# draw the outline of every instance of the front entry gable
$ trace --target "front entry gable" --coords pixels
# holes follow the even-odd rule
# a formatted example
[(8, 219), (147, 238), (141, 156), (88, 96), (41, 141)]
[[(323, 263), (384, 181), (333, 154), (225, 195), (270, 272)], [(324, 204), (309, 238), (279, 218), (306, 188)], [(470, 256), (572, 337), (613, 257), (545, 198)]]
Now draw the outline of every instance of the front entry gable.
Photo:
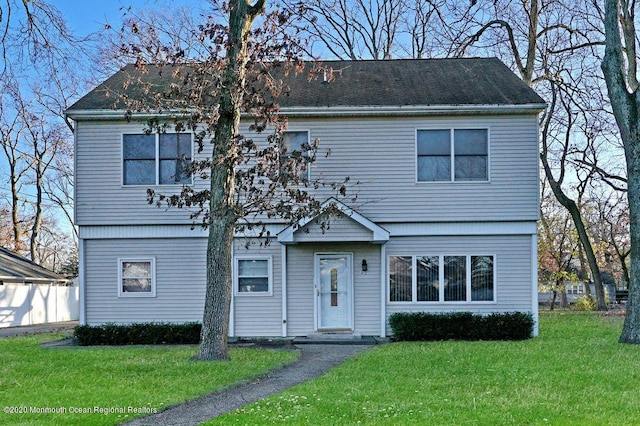
[(322, 204), (322, 213), (312, 217), (305, 218), (281, 231), (278, 235), (278, 241), (282, 244), (295, 244), (305, 242), (367, 242), (375, 244), (385, 244), (389, 239), (389, 232), (334, 198), (330, 198)]

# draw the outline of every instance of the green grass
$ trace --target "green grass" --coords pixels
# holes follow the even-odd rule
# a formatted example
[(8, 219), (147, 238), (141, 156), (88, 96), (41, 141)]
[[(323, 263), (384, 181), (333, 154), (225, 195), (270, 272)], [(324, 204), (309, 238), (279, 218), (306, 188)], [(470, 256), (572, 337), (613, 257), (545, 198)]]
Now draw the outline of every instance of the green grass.
[[(232, 349), (230, 353), (231, 361), (218, 363), (196, 362), (188, 360), (198, 351), (196, 346), (63, 347), (59, 348), (41, 348), (40, 342), (60, 338), (61, 334), (0, 339), (0, 424), (41, 425), (111, 425), (140, 416), (128, 412), (130, 407), (161, 411), (166, 407), (258, 375), (297, 358), (297, 354), (291, 351), (244, 349)], [(61, 407), (66, 414), (28, 413), (31, 411)], [(101, 411), (115, 409), (125, 409), (125, 414), (115, 412), (103, 415)], [(72, 413), (71, 410), (86, 410), (90, 413)], [(6, 413), (11, 410), (27, 411), (27, 413)]]
[(206, 424), (376, 424), (485, 425), (613, 425), (638, 424), (640, 417), (640, 347), (617, 344), (623, 318), (602, 316), (590, 313), (550, 313), (541, 315), (540, 337), (521, 342), (464, 342), (398, 343), (381, 346), (361, 354), (321, 377), (211, 421)]

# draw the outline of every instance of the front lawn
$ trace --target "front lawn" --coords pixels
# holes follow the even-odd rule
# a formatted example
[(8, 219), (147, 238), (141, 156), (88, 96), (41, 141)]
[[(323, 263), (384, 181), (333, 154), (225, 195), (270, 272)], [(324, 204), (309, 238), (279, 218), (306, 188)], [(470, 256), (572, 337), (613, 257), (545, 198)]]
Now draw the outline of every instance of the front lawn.
[(546, 313), (541, 316), (540, 337), (526, 341), (510, 342), (462, 342), (398, 343), (382, 346), (359, 355), (322, 377), (215, 419), (207, 424), (254, 424), (277, 423), (300, 424), (360, 424), (501, 425), (614, 425), (637, 424), (640, 413), (640, 347), (616, 343), (623, 323), (621, 317), (605, 317), (592, 313)]
[(258, 375), (296, 359), (298, 355), (294, 351), (242, 349), (231, 349), (231, 361), (218, 363), (188, 361), (199, 349), (194, 346), (64, 347), (58, 348), (41, 348), (40, 342), (62, 337), (59, 335), (41, 335), (0, 339), (0, 420), (0, 424), (67, 425), (113, 425), (142, 415), (137, 413), (159, 411), (166, 407)]

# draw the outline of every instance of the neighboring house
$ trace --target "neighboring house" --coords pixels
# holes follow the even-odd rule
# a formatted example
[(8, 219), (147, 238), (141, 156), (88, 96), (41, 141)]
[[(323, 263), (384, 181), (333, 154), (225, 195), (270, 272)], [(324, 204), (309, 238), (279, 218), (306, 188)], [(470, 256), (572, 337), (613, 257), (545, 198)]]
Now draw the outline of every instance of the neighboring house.
[(0, 327), (18, 326), (62, 321), (77, 320), (79, 313), (79, 288), (67, 286), (68, 280), (64, 277), (47, 269), (4, 248), (0, 248)]
[[(536, 222), (539, 214), (538, 115), (545, 107), (544, 101), (497, 59), (405, 60), (324, 62), (339, 71), (332, 82), (310, 81), (305, 76), (289, 77), (290, 95), (279, 99), (282, 114), (290, 120), (286, 138), (293, 144), (319, 139), (321, 150), (330, 150), (331, 156), (318, 155), (308, 173), (337, 180), (349, 175), (358, 196), (354, 204), (335, 202), (340, 212), (325, 230), (314, 217), (291, 227), (275, 221), (268, 228), (277, 238), (263, 247), (248, 235), (237, 235), (233, 257), (233, 295), (230, 330), (231, 336), (300, 336), (323, 333), (388, 336), (388, 317), (395, 312), (416, 311), (531, 312), (537, 320), (537, 249)], [(136, 93), (125, 82), (134, 69), (130, 66), (118, 72), (66, 111), (75, 122), (76, 169), (76, 218), (80, 239), (81, 322), (88, 324), (164, 321), (173, 322), (200, 321), (204, 305), (206, 231), (193, 228), (187, 210), (158, 208), (147, 203), (147, 188), (163, 192), (178, 191), (183, 184), (203, 185), (177, 174), (181, 158), (198, 157), (192, 141), (183, 134), (143, 134), (144, 115), (127, 123), (124, 109), (115, 107), (114, 92)], [(256, 142), (264, 141), (267, 134), (252, 134)], [(162, 80), (152, 68), (148, 78)]]

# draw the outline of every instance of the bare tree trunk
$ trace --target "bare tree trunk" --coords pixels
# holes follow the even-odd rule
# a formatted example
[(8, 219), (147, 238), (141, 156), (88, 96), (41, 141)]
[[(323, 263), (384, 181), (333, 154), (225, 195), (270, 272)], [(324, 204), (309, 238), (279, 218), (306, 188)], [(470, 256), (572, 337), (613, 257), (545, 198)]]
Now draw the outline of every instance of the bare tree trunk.
[(581, 244), (585, 251), (586, 258), (591, 271), (596, 291), (597, 310), (602, 311), (606, 311), (607, 307), (604, 296), (604, 292), (601, 280), (598, 264), (579, 210), (575, 202), (566, 195), (554, 177), (545, 155), (541, 154), (541, 159), (545, 173), (556, 198), (569, 212), (572, 218), (578, 234)]
[(587, 272), (587, 263), (585, 258), (582, 243), (578, 247), (578, 252), (581, 271), (582, 276), (581, 281), (585, 288), (585, 294), (592, 300), (592, 295), (588, 277)]
[(210, 187), (210, 214), (207, 256), (207, 273), (206, 296), (201, 335), (200, 352), (195, 358), (203, 360), (228, 360), (228, 348), (227, 344), (232, 286), (232, 248), (237, 214), (235, 202), (235, 164), (217, 160), (224, 158), (233, 158), (233, 152), (237, 152), (241, 110), (246, 79), (246, 67), (248, 59), (248, 44), (252, 23), (256, 16), (264, 10), (266, 0), (259, 0), (253, 5), (244, 0), (230, 2), (229, 37), (227, 48), (227, 62), (223, 71), (222, 90), (220, 95), (219, 118), (216, 129)]
[(196, 358), (203, 360), (228, 360), (228, 348), (227, 339), (229, 332), (229, 321), (232, 286), (231, 272), (232, 266), (232, 249), (234, 230), (233, 219), (217, 218), (210, 224), (207, 251), (207, 280), (205, 306), (202, 325), (200, 352)]
[(23, 233), (21, 228), (21, 224), (19, 212), (19, 194), (18, 183), (15, 177), (14, 171), (12, 169), (10, 178), (11, 194), (11, 210), (12, 222), (14, 251), (18, 252), (22, 251), (22, 243)]
[[(627, 155), (628, 183), (628, 188), (630, 223), (631, 248), (630, 261), (630, 269), (628, 287), (629, 293), (626, 308), (627, 310), (622, 333), (619, 340), (623, 343), (629, 343), (640, 344), (640, 250), (638, 246), (640, 241), (640, 135), (636, 124), (633, 130), (632, 136), (633, 146), (627, 152), (633, 151), (633, 155)], [(635, 122), (639, 122), (637, 116)]]
[[(631, 248), (629, 294), (624, 325), (619, 341), (623, 343), (640, 344), (640, 246), (640, 175), (640, 144), (639, 113), (640, 101), (635, 73), (636, 69), (635, 30), (633, 18), (634, 14), (633, 5), (629, 5), (626, 1), (606, 0), (604, 18), (606, 41), (605, 55), (601, 65), (605, 78), (612, 107), (624, 146), (627, 166), (627, 192), (629, 208)], [(620, 32), (624, 32), (625, 40), (631, 40), (630, 44), (623, 45)], [(622, 53), (626, 54), (626, 62)]]
[(36, 155), (34, 165), (36, 176), (35, 186), (36, 192), (36, 200), (34, 216), (31, 230), (30, 243), (30, 257), (32, 261), (39, 262), (37, 250), (40, 230), (42, 225), (42, 217), (43, 211), (42, 207), (43, 199), (43, 183), (42, 160), (39, 154), (37, 148), (35, 149)]
[(561, 285), (561, 305), (563, 308), (567, 308), (569, 306), (569, 302), (568, 301), (566, 287), (563, 281), (563, 283), (559, 284)]

